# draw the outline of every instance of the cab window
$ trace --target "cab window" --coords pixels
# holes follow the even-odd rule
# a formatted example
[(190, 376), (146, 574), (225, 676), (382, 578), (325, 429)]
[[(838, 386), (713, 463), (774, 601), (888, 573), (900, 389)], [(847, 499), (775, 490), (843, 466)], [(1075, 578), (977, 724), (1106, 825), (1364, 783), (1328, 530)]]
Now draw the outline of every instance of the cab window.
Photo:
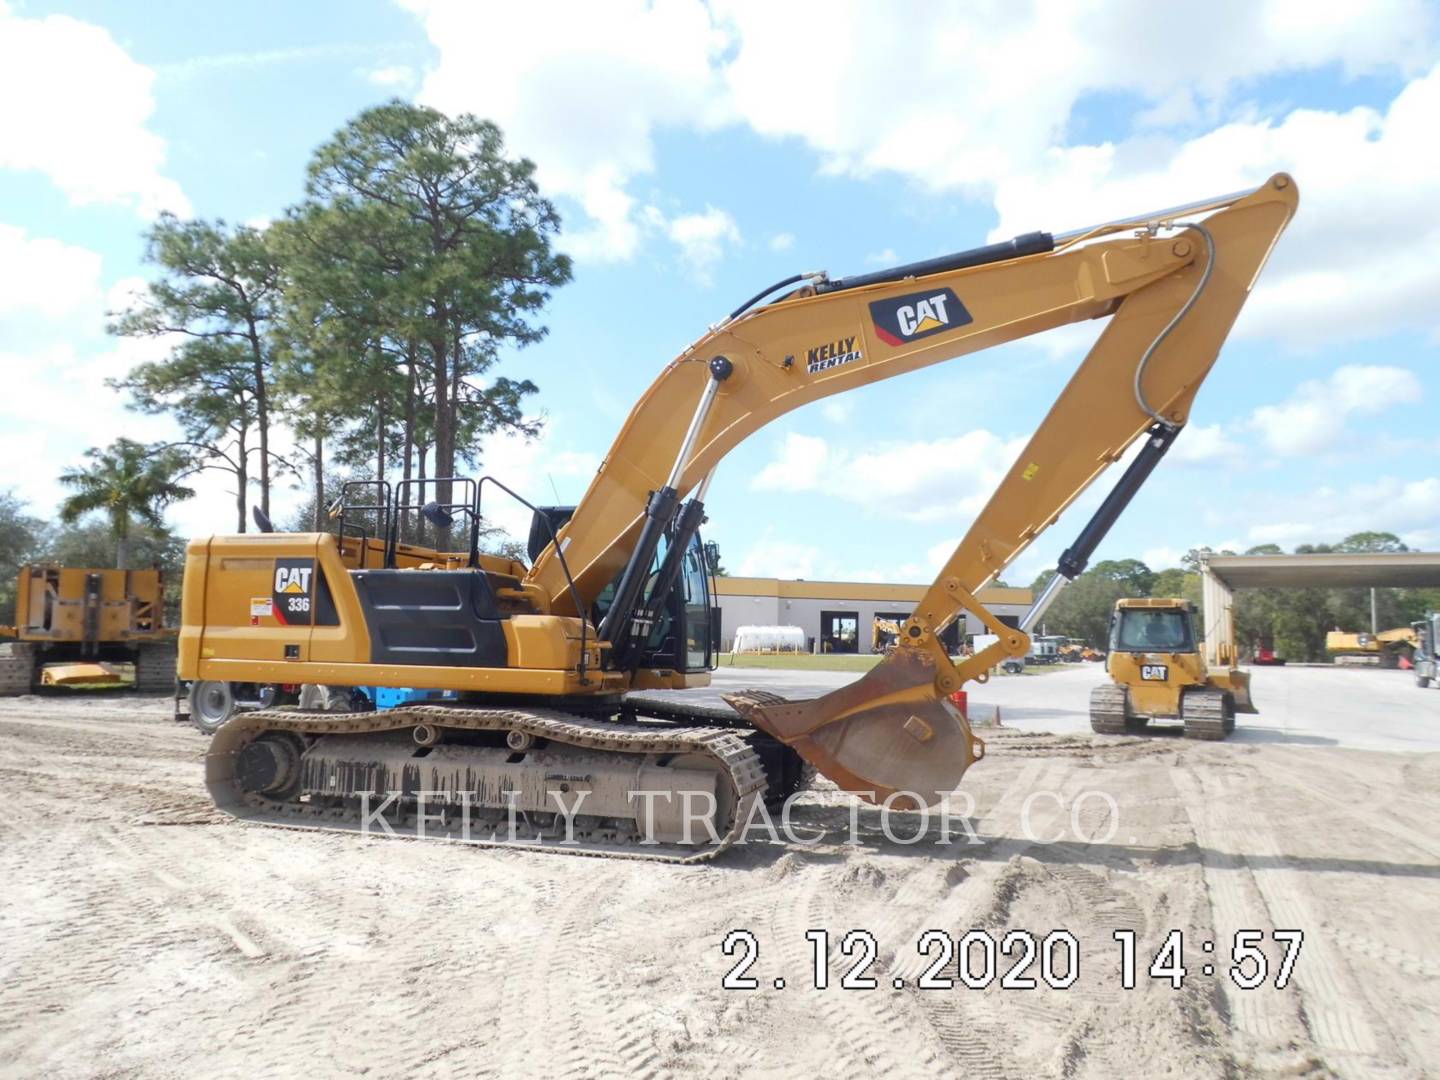
[(1112, 647), (1120, 651), (1150, 651), (1183, 652), (1192, 650), (1190, 620), (1187, 613), (1178, 611), (1156, 611), (1141, 609), (1126, 609), (1121, 612), (1116, 635)]

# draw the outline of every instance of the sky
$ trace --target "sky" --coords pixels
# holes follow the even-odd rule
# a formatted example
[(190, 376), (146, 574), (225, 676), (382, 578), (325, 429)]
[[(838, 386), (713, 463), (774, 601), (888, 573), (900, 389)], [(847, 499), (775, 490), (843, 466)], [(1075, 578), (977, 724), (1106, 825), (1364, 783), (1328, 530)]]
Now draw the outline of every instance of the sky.
[[(221, 4), (103, 0), (63, 4), (0, 0), (0, 481), (48, 519), (64, 494), (55, 477), (120, 434), (151, 443), (176, 434), (166, 419), (135, 413), (103, 381), (164, 353), (165, 343), (108, 338), (105, 312), (123, 308), (150, 275), (141, 235), (158, 212), (263, 224), (299, 198), (309, 153), (361, 109), (397, 97), (495, 120), (559, 208), (576, 274), (547, 307), (545, 341), (505, 356), (501, 372), (538, 383), (530, 411), (546, 420), (539, 440), (493, 439), (480, 448), (481, 468), (540, 503), (580, 497), (632, 404), (672, 357), (753, 291), (794, 272), (823, 269), (839, 277), (1038, 230), (1059, 231), (1246, 188), (1283, 169), (1299, 182), (1301, 206), (1195, 404), (1190, 425), (1095, 558), (1141, 557), (1155, 570), (1176, 564), (1187, 549), (1335, 541), (1356, 530), (1390, 530), (1416, 548), (1440, 549), (1440, 3), (1216, 0), (1180, 19), (1170, 5), (1124, 0), (1063, 3), (752, 3), (747, 0), (494, 4), (447, 0)], [(707, 532), (733, 573), (813, 579), (929, 581), (1102, 329), (1097, 322), (992, 349), (803, 408), (758, 431), (724, 461), (709, 492)], [(234, 494), (214, 472), (168, 514), (177, 531), (197, 536), (232, 528)], [(1069, 544), (1109, 482), (1104, 478), (1003, 575), (1026, 584)], [(304, 493), (285, 481), (273, 497), (278, 520)], [(523, 512), (500, 520), (523, 537)]]

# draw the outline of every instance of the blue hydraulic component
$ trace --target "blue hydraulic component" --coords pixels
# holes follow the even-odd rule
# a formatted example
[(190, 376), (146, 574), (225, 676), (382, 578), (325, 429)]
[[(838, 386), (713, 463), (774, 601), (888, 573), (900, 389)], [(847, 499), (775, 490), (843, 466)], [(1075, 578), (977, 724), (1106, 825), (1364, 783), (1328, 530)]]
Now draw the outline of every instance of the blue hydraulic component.
[(458, 692), (409, 688), (397, 688), (368, 686), (357, 688), (373, 702), (376, 710), (385, 710), (412, 703), (451, 700), (458, 699)]

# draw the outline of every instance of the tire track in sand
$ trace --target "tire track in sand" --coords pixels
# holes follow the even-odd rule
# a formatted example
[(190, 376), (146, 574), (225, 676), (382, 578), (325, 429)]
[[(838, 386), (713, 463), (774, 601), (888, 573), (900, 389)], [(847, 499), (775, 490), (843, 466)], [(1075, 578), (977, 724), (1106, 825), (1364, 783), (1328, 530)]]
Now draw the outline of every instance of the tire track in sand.
[[(1203, 823), (1197, 833), (1208, 878), (1211, 861), (1222, 871), (1211, 899), (1216, 913), (1215, 962), (1218, 982), (1238, 1025), (1262, 1040), (1262, 1050), (1283, 1058), (1284, 1050), (1274, 1044), (1298, 1023), (1332, 1062), (1343, 1063), (1343, 1071), (1353, 1075), (1388, 1074), (1404, 1066), (1384, 1053), (1376, 1032), (1387, 1027), (1360, 995), (1346, 992), (1355, 982), (1353, 973), (1330, 937), (1317, 931), (1321, 924), (1304, 895), (1305, 889), (1268, 830), (1257, 825), (1258, 817), (1235, 804), (1222, 778), (1190, 768), (1176, 771), (1176, 780), (1191, 813)], [(1225, 976), (1236, 929), (1267, 930), (1275, 928), (1300, 930), (1306, 934), (1287, 991), (1274, 988), (1274, 975), (1282, 958), (1282, 947), (1268, 939), (1264, 946), (1271, 974), (1265, 985), (1252, 990), (1239, 989)]]

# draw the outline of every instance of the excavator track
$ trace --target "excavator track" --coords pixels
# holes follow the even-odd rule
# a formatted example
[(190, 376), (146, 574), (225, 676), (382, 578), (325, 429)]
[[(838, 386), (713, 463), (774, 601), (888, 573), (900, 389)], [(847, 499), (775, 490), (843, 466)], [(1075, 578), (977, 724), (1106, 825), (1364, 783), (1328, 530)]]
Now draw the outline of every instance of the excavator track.
[[(206, 757), (206, 783), (218, 807), (237, 818), (293, 828), (362, 832), (576, 854), (690, 864), (715, 858), (741, 836), (768, 783), (760, 755), (739, 732), (711, 727), (600, 720), (544, 709), (426, 704), (375, 712), (321, 713), (285, 708), (240, 714), (216, 732)], [(655, 807), (647, 826), (644, 805)], [(574, 815), (568, 836), (564, 814)]]
[(139, 645), (136, 652), (134, 672), (135, 689), (142, 693), (173, 692), (175, 688), (177, 653), (176, 645), (172, 642), (147, 642)]
[(1146, 718), (1128, 715), (1128, 696), (1124, 687), (1112, 684), (1104, 684), (1094, 688), (1091, 693), (1090, 704), (1090, 719), (1092, 730), (1097, 733), (1121, 735), (1143, 731), (1146, 726)]
[(1235, 723), (1234, 697), (1228, 692), (1210, 689), (1186, 689), (1181, 700), (1181, 710), (1185, 737), (1210, 741), (1224, 740), (1234, 729)]
[(744, 730), (746, 739), (762, 758), (767, 776), (767, 783), (764, 799), (768, 809), (778, 810), (790, 796), (809, 788), (818, 775), (818, 769), (794, 750), (765, 732), (758, 730), (738, 711), (746, 705), (786, 704), (788, 699), (763, 690), (751, 689), (724, 695), (725, 706), (704, 705), (671, 697), (637, 694), (627, 695), (621, 711), (621, 719), (632, 720), (639, 716), (679, 723), (705, 725)]

